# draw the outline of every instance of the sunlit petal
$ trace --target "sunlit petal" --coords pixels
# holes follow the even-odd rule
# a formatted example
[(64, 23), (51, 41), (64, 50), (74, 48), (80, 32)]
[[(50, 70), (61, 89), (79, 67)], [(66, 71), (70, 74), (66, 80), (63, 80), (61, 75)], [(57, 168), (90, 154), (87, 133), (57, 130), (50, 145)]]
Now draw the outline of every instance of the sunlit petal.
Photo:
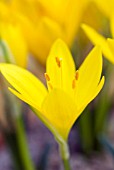
[[(48, 57), (47, 61), (47, 65), (46, 71), (50, 77), (50, 81), (54, 88), (60, 88), (67, 92), (68, 93), (70, 93), (72, 88), (72, 81), (74, 78), (75, 71), (75, 67), (74, 62), (69, 50), (68, 49), (66, 45), (63, 41), (59, 39), (53, 45), (51, 49), (51, 51)], [(59, 59), (60, 61), (60, 67), (59, 64)]]
[(93, 93), (93, 94), (88, 93), (87, 99), (85, 101), (85, 103), (84, 103), (78, 107), (78, 114), (82, 113), (86, 106), (97, 96), (103, 87), (105, 80), (104, 76), (103, 76), (100, 82)]
[(47, 93), (47, 91), (44, 85), (32, 74), (28, 71), (24, 69), (14, 65), (8, 64), (0, 64), (0, 68), (2, 73), (9, 83), (14, 87), (16, 91), (20, 93), (23, 97), (27, 99), (28, 98), (30, 99), (28, 100), (36, 101), (37, 105), (40, 107), (42, 102), (45, 97)]
[(23, 101), (29, 105), (35, 108), (38, 108), (36, 109), (40, 111), (41, 109), (38, 103), (37, 104), (34, 100), (30, 100), (29, 95), (28, 93), (28, 96), (26, 96), (22, 94), (21, 94), (15, 90), (9, 87), (8, 89), (16, 96)]
[(109, 47), (105, 38), (101, 35), (97, 33), (94, 29), (87, 25), (83, 24), (82, 23), (82, 27), (88, 37), (92, 42), (94, 45), (100, 45), (102, 48), (103, 53), (106, 58), (113, 63), (114, 63), (114, 56), (111, 51)]
[(101, 49), (99, 47), (95, 47), (89, 54), (86, 58), (83, 63), (79, 69), (79, 75), (77, 87), (76, 92), (76, 97), (77, 107), (79, 107), (84, 104), (87, 100), (88, 96), (91, 96), (94, 92), (95, 91), (100, 80), (102, 69), (102, 58)]
[(77, 114), (76, 106), (75, 108), (75, 103), (74, 103), (72, 98), (63, 91), (59, 89), (54, 89), (48, 94), (42, 105), (42, 109), (45, 116), (53, 126), (57, 130), (60, 135), (66, 139), (67, 139), (68, 135), (68, 133), (72, 125), (76, 119), (77, 117), (76, 112)]

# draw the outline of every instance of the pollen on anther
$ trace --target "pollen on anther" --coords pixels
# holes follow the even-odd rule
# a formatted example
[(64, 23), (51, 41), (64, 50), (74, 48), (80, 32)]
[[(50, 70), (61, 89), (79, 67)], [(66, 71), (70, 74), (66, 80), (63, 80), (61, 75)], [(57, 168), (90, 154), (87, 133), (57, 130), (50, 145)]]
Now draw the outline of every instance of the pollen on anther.
[(75, 79), (78, 80), (79, 78), (79, 71), (77, 70), (75, 74)]
[(60, 66), (61, 68), (61, 64), (62, 58), (60, 58), (56, 57), (55, 60), (56, 58), (56, 62), (59, 68)]
[(50, 81), (50, 78), (48, 74), (46, 73), (44, 73), (45, 79), (48, 81)]

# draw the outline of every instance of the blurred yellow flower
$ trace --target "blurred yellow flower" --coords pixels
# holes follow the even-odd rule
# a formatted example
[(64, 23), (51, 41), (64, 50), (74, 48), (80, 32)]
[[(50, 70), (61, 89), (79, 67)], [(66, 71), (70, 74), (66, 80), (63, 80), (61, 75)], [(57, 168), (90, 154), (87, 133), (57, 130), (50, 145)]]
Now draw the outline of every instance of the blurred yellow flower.
[(26, 70), (17, 66), (9, 64), (1, 64), (0, 67), (1, 71), (4, 76), (8, 81), (15, 89), (9, 88), (12, 93), (31, 106), (35, 109), (38, 110), (37, 115), (46, 125), (52, 132), (58, 140), (67, 140), (69, 132), (73, 124), (87, 105), (96, 97), (102, 88), (104, 83), (104, 76), (100, 82), (100, 80), (102, 69), (102, 56), (99, 47), (95, 47), (90, 53), (85, 60), (79, 69), (79, 70), (75, 71), (75, 65), (69, 50), (66, 45), (62, 40), (57, 40), (53, 45), (47, 60), (47, 66), (45, 76), (47, 83), (48, 91), (45, 87), (35, 76)]
[(10, 52), (11, 52), (13, 57), (14, 57), (15, 63), (20, 66), (25, 67), (27, 63), (27, 46), (24, 38), (22, 34), (22, 32), (20, 28), (20, 26), (15, 23), (11, 23), (10, 20), (10, 16), (11, 18), (10, 14), (11, 10), (10, 12), (7, 7), (2, 3), (0, 1), (0, 36), (1, 40), (5, 41), (9, 48)]
[[(71, 0), (73, 1), (67, 0), (61, 0), (56, 1), (50, 0), (49, 1), (43, 0), (13, 0), (11, 1), (4, 1), (8, 9), (11, 14), (9, 18), (10, 21), (19, 23), (22, 30), (23, 35), (26, 40), (29, 50), (36, 58), (38, 58), (41, 63), (45, 64), (47, 55), (48, 55), (50, 48), (52, 44), (57, 38), (61, 38), (67, 43), (69, 47), (71, 46), (74, 40), (85, 9), (90, 0)], [(5, 18), (7, 18), (5, 14)]]
[(98, 7), (106, 16), (110, 18), (111, 14), (112, 15), (114, 11), (114, 0), (93, 0), (97, 5)]
[(85, 32), (88, 37), (92, 42), (94, 45), (98, 45), (101, 46), (104, 56), (111, 62), (114, 64), (114, 40), (109, 38), (107, 39), (98, 33), (91, 27), (85, 24), (82, 24), (82, 28)]
[(22, 67), (26, 67), (27, 61), (27, 47), (25, 41), (19, 28), (19, 27), (8, 24), (9, 25), (5, 24), (0, 24), (0, 31), (1, 39), (3, 39), (7, 44), (10, 49), (11, 52), (14, 58), (16, 64)]

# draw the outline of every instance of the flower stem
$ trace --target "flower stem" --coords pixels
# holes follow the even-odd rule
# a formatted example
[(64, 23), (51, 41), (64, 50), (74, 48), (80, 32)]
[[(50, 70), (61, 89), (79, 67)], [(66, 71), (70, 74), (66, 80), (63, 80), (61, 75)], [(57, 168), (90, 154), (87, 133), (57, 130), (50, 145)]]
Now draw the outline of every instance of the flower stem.
[(61, 157), (63, 162), (64, 170), (71, 170), (71, 169), (69, 161), (69, 157), (70, 153), (69, 155), (69, 150), (68, 146), (66, 142), (61, 142), (63, 143), (59, 142), (59, 146)]
[(64, 159), (63, 161), (64, 169), (67, 170), (71, 170), (70, 163), (69, 165), (69, 160), (68, 159)]

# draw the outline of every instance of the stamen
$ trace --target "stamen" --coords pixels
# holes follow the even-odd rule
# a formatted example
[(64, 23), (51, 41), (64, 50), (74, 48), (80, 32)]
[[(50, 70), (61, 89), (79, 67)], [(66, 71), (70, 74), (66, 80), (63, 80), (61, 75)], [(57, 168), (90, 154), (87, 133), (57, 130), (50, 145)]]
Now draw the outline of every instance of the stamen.
[(79, 70), (77, 70), (75, 74), (75, 79), (78, 80), (79, 78)]
[(51, 91), (53, 88), (52, 84), (49, 82), (47, 84), (49, 89), (50, 87)]
[(55, 58), (57, 63), (58, 67), (61, 67), (61, 64), (62, 58), (59, 58), (57, 57)]
[(75, 78), (72, 82), (72, 87), (74, 90), (76, 86), (76, 82)]
[(72, 82), (72, 87), (73, 89), (77, 88), (77, 82), (79, 78), (79, 71), (77, 70), (75, 74), (75, 77), (73, 81)]
[(46, 73), (44, 73), (44, 74), (46, 81), (50, 81), (50, 78), (48, 74)]

